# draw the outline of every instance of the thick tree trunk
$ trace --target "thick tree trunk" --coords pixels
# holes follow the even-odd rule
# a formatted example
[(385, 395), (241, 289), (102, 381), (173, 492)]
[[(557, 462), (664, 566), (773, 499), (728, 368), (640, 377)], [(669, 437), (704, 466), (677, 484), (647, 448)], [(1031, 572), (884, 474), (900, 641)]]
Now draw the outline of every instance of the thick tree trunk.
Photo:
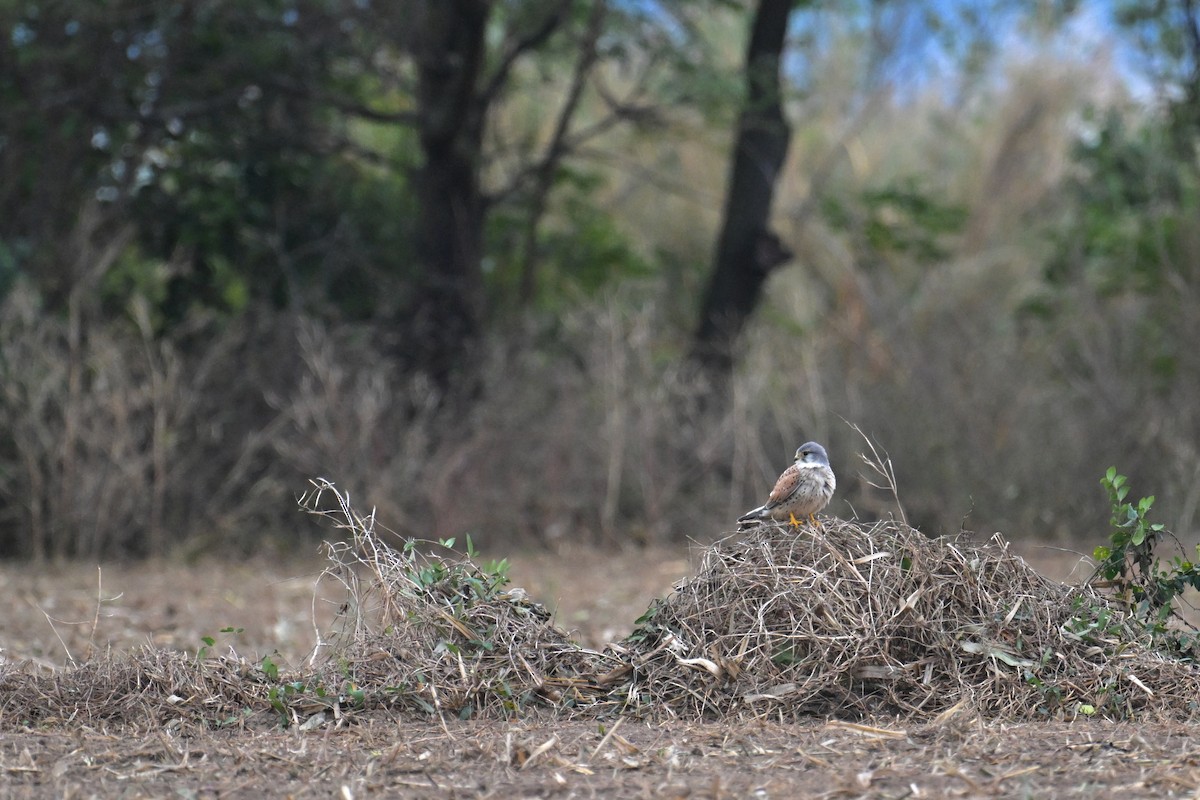
[(412, 365), (428, 373), (438, 387), (446, 391), (465, 366), (482, 330), (484, 305), (481, 265), (484, 212), (479, 173), (483, 106), (479, 101), (478, 86), (483, 59), (486, 23), (492, 4), (486, 0), (424, 0), (417, 4), (418, 128), (424, 160), (415, 177), (420, 208), (415, 246), (421, 272), (403, 346)]
[(739, 335), (759, 301), (765, 281), (772, 270), (790, 259), (791, 254), (767, 227), (775, 186), (786, 157), (791, 133), (781, 106), (780, 65), (792, 0), (758, 0), (746, 60), (747, 95), (736, 138), (724, 213), (724, 220), (717, 247), (715, 264), (703, 302), (691, 357), (717, 388), (726, 382), (733, 367), (734, 349)]

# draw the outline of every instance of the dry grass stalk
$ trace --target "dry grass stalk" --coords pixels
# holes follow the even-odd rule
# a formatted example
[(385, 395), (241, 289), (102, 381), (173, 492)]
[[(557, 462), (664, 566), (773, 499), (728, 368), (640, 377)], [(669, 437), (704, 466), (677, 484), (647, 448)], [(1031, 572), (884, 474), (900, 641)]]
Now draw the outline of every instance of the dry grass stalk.
[(887, 491), (893, 498), (897, 512), (902, 523), (908, 526), (908, 521), (899, 497), (899, 493), (894, 466), (889, 455), (874, 443), (870, 437), (856, 424), (843, 420), (862, 438), (871, 455), (860, 452), (859, 456), (865, 466), (873, 473), (872, 477), (860, 476), (865, 484), (873, 488)]

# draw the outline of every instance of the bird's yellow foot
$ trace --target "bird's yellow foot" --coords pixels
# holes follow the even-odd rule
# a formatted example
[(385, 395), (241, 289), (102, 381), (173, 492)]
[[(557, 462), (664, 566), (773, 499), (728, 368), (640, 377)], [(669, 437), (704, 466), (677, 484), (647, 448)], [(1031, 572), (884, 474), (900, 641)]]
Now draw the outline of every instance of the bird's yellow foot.
[(797, 528), (801, 527), (801, 522), (797, 520), (797, 519), (793, 513), (789, 513), (790, 524), (793, 528)]

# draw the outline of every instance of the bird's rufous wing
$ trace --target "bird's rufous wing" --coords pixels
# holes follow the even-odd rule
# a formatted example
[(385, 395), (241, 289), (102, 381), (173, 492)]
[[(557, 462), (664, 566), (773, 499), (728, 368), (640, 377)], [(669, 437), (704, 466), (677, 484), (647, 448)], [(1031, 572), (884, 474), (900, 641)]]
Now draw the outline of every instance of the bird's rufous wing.
[(800, 478), (799, 467), (794, 463), (781, 474), (769, 496), (767, 503), (768, 507), (777, 506), (786, 500), (796, 489)]

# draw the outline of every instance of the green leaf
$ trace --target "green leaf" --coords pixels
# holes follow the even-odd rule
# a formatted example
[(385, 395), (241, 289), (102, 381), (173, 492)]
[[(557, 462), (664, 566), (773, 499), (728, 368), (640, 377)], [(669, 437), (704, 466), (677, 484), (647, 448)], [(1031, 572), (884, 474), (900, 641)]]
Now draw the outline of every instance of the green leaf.
[(1131, 537), (1131, 541), (1133, 545), (1138, 546), (1142, 545), (1145, 539), (1145, 533), (1143, 529), (1140, 528), (1135, 531)]
[(797, 659), (797, 654), (791, 647), (785, 648), (778, 651), (772, 656), (771, 661), (775, 664), (781, 666), (786, 666), (794, 663)]

